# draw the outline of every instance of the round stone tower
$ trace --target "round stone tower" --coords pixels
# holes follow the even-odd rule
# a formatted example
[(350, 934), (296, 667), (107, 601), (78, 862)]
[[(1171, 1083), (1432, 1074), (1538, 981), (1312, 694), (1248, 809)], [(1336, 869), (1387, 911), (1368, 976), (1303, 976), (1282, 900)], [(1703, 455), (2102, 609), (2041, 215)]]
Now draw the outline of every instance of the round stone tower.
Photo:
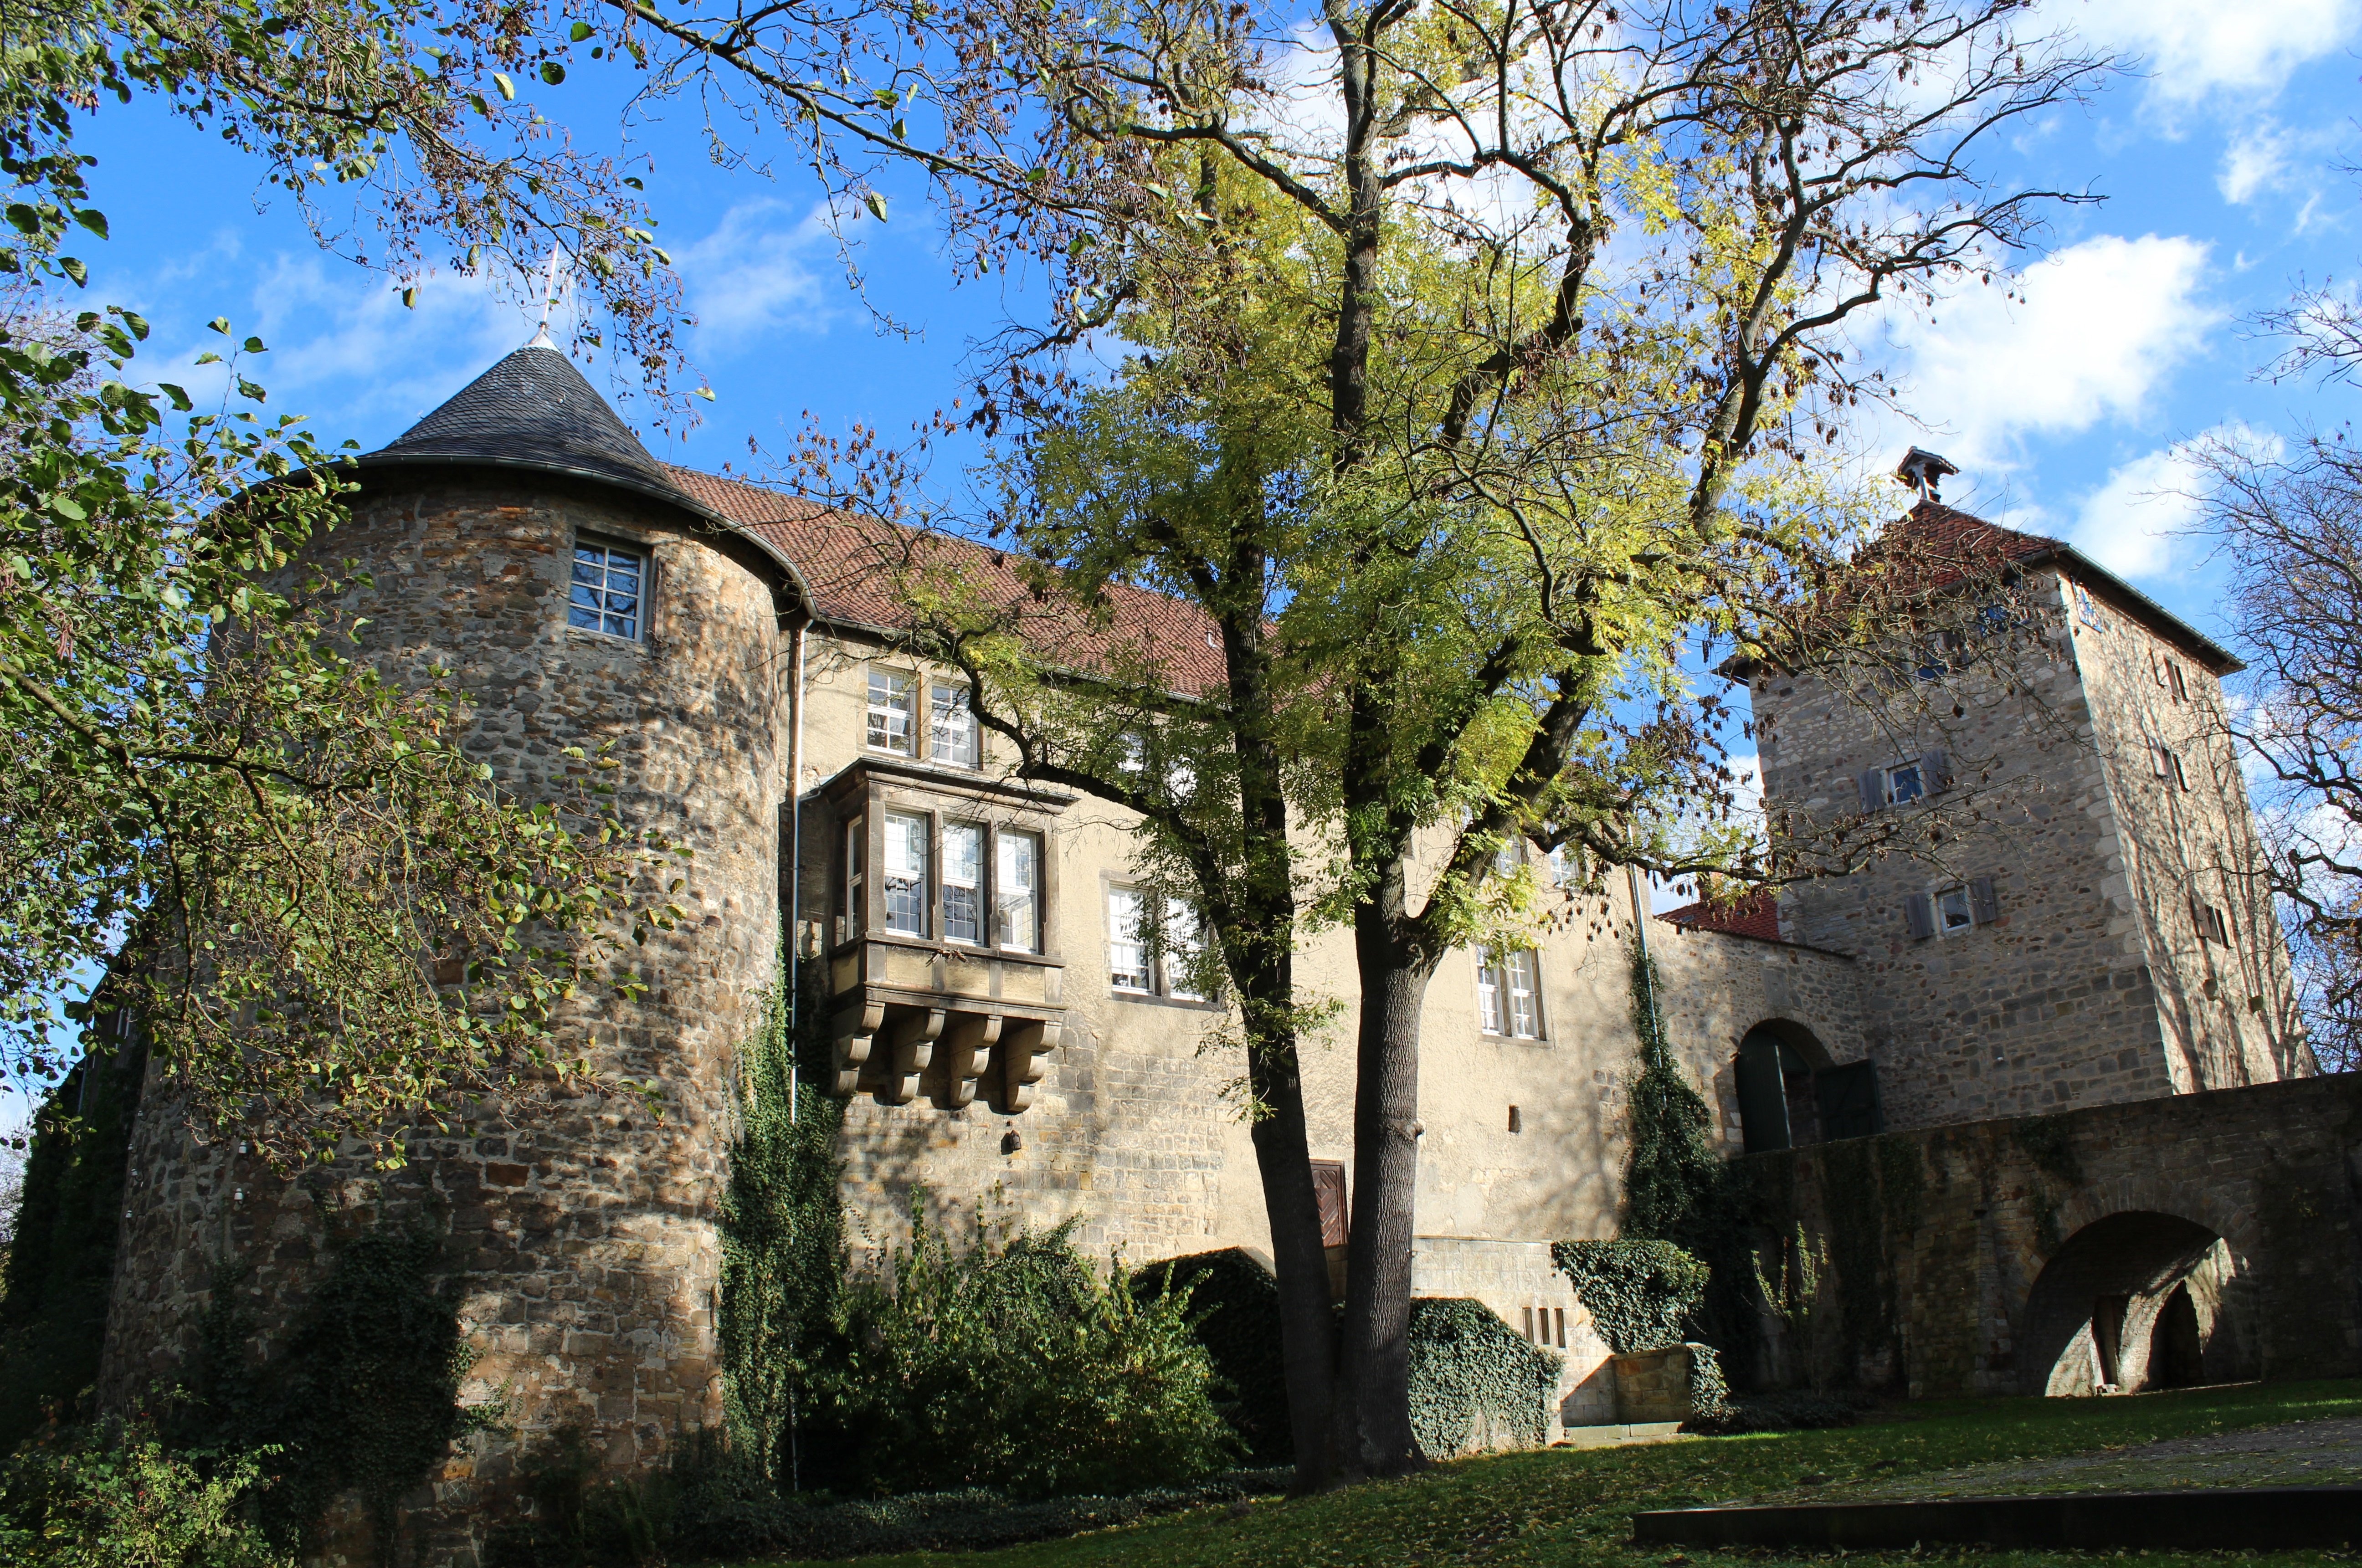
[(608, 1474), (629, 1476), (657, 1462), (685, 1430), (718, 1425), (722, 1414), (713, 1305), (720, 1260), (716, 1226), (734, 1062), (777, 972), (788, 621), (800, 598), (791, 565), (684, 493), (563, 355), (538, 341), (508, 356), (385, 449), (362, 458), (350, 524), (322, 542), (323, 557), (356, 562), (374, 581), (357, 600), (370, 656), (398, 679), (446, 666), (469, 708), (467, 744), (505, 790), (528, 800), (551, 798), (570, 765), (565, 748), (613, 743), (620, 812), (692, 849), (678, 930), (655, 933), (636, 958), (649, 988), (636, 1002), (588, 993), (561, 1021), (564, 1048), (602, 1074), (658, 1085), (660, 1117), (636, 1097), (563, 1085), (484, 1111), (451, 1135), (415, 1137), (406, 1169), (381, 1173), (351, 1159), (283, 1181), (234, 1145), (199, 1143), (160, 1093), (146, 1097), (133, 1140), (101, 1396), (117, 1408), (190, 1377), (199, 1320), (210, 1305), (234, 1307), (250, 1364), (267, 1375), (344, 1240), (383, 1223), (429, 1228), (442, 1239), (438, 1269), (460, 1294), (461, 1333), (475, 1357), (462, 1400), (503, 1407), (496, 1424), (459, 1442), (438, 1475), (403, 1501), (403, 1560), (463, 1568), (478, 1560), (488, 1529), (516, 1514), (519, 1465), (562, 1438)]

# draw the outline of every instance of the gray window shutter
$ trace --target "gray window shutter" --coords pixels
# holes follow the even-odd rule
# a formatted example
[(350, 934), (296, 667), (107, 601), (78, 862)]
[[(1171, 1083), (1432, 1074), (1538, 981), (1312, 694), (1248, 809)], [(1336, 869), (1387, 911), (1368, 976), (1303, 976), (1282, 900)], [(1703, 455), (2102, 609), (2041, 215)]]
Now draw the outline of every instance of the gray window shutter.
[(1971, 879), (1968, 885), (1973, 922), (1980, 925), (1992, 923), (1999, 919), (1997, 894), (1993, 879), (1989, 877)]
[(1951, 782), (1948, 769), (1946, 753), (1939, 749), (1926, 752), (1921, 758), (1923, 790), (1926, 795), (1932, 796), (1948, 788)]
[(1905, 896), (1904, 913), (1910, 936), (1915, 940), (1925, 940), (1933, 936), (1935, 930), (1932, 901), (1928, 894), (1920, 893)]
[(1865, 812), (1875, 812), (1884, 805), (1884, 790), (1882, 775), (1881, 769), (1871, 768), (1860, 775), (1858, 780), (1862, 808)]

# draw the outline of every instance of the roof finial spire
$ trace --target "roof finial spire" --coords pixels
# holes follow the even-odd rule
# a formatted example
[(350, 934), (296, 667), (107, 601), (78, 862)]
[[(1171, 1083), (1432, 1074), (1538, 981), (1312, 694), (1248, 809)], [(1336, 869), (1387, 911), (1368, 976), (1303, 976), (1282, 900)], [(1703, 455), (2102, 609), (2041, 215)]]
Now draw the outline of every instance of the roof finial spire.
[(553, 241), (545, 271), (542, 308), (535, 334), (525, 347), (554, 348), (555, 345), (549, 336), (548, 329), (550, 317), (560, 298), (559, 269), (562, 257), (561, 248)]

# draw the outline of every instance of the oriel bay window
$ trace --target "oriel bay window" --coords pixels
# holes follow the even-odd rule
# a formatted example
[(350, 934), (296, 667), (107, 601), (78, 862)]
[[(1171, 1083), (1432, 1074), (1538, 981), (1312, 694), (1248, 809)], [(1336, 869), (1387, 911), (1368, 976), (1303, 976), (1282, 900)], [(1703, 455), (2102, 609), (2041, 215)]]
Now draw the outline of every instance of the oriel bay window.
[[(822, 792), (840, 823), (835, 872), (838, 909), (829, 962), (837, 1093), (868, 1089), (889, 1104), (905, 1104), (922, 1091), (946, 1110), (965, 1105), (980, 1090), (999, 1112), (1021, 1110), (1063, 1025), (1062, 966), (1050, 940), (1056, 887), (1048, 829), (1073, 797), (1033, 785), (985, 779), (954, 781), (922, 759), (870, 755), (831, 781)], [(920, 693), (886, 683), (871, 711), (892, 740), (899, 697)]]

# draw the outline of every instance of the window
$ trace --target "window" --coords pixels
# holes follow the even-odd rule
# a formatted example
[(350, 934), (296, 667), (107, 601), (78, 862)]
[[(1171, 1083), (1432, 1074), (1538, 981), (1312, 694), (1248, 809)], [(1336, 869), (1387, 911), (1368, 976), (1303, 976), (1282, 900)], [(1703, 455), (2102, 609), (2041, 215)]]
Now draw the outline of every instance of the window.
[(1164, 955), (1162, 959), (1166, 994), (1177, 999), (1198, 1001), (1207, 999), (1199, 976), (1203, 959), (1204, 936), (1202, 917), (1196, 906), (1185, 902), (1167, 905), (1163, 935)]
[(572, 568), (568, 620), (568, 625), (636, 641), (641, 637), (646, 558), (643, 553), (627, 547), (577, 539)]
[(1515, 838), (1507, 838), (1500, 845), (1495, 855), (1493, 869), (1496, 876), (1504, 878), (1514, 876), (1521, 863), (1520, 847)]
[(867, 745), (872, 749), (906, 756), (912, 755), (912, 677), (873, 668), (868, 676)]
[(1041, 952), (1040, 910), (1041, 842), (1038, 834), (1004, 831), (997, 834), (998, 853), (996, 903), (1001, 945), (1016, 951), (1036, 953)]
[(1910, 894), (1904, 900), (1904, 913), (1909, 934), (1915, 941), (1962, 934), (1975, 927), (1993, 923), (2001, 918), (1997, 887), (1992, 878), (1977, 878), (1965, 884), (1927, 893)]
[(2158, 665), (2158, 684), (2169, 690), (2175, 703), (2187, 702), (2188, 695), (2184, 676), (2178, 664), (2171, 659), (2159, 659)]
[(950, 766), (975, 767), (979, 764), (977, 726), (970, 706), (970, 690), (966, 687), (937, 682), (932, 687), (930, 755), (934, 761)]
[(898, 935), (926, 937), (929, 898), (927, 883), (929, 822), (924, 816), (889, 812), (883, 816), (882, 876), (886, 930)]
[(1143, 929), (1144, 900), (1136, 889), (1110, 888), (1108, 892), (1109, 958), (1111, 986), (1115, 990), (1146, 994), (1153, 990), (1147, 939)]
[(1911, 763), (1890, 767), (1884, 770), (1886, 804), (1900, 805), (1925, 796), (1924, 773), (1920, 764)]
[(940, 878), (943, 885), (943, 935), (947, 942), (979, 945), (984, 940), (982, 893), (983, 866), (983, 828), (974, 823), (948, 823), (942, 829)]
[(2078, 617), (2092, 630), (2104, 632), (2107, 628), (2107, 623), (2097, 602), (2081, 583), (2074, 585), (2074, 598)]
[(2169, 752), (2166, 758), (2169, 764), (2172, 778), (2177, 788), (2186, 792), (2191, 788), (2181, 763), (2177, 754)]
[(2202, 942), (2210, 941), (2226, 946), (2230, 944), (2231, 933), (2224, 913), (2221, 909), (2205, 902), (2193, 895), (2191, 900), (2191, 908)]
[(1541, 1038), (1538, 957), (1532, 949), (1516, 949), (1501, 955), (1477, 949), (1480, 1023), (1485, 1032), (1517, 1039)]
[(858, 936), (863, 932), (866, 917), (866, 825), (863, 819), (855, 817), (844, 828), (843, 898), (846, 940)]
[(1207, 999), (1197, 977), (1202, 947), (1202, 921), (1194, 905), (1176, 901), (1164, 905), (1155, 930), (1149, 929), (1149, 897), (1134, 888), (1110, 887), (1108, 893), (1110, 984), (1116, 991), (1135, 994), (1159, 994), (1177, 999), (1198, 1001)]

